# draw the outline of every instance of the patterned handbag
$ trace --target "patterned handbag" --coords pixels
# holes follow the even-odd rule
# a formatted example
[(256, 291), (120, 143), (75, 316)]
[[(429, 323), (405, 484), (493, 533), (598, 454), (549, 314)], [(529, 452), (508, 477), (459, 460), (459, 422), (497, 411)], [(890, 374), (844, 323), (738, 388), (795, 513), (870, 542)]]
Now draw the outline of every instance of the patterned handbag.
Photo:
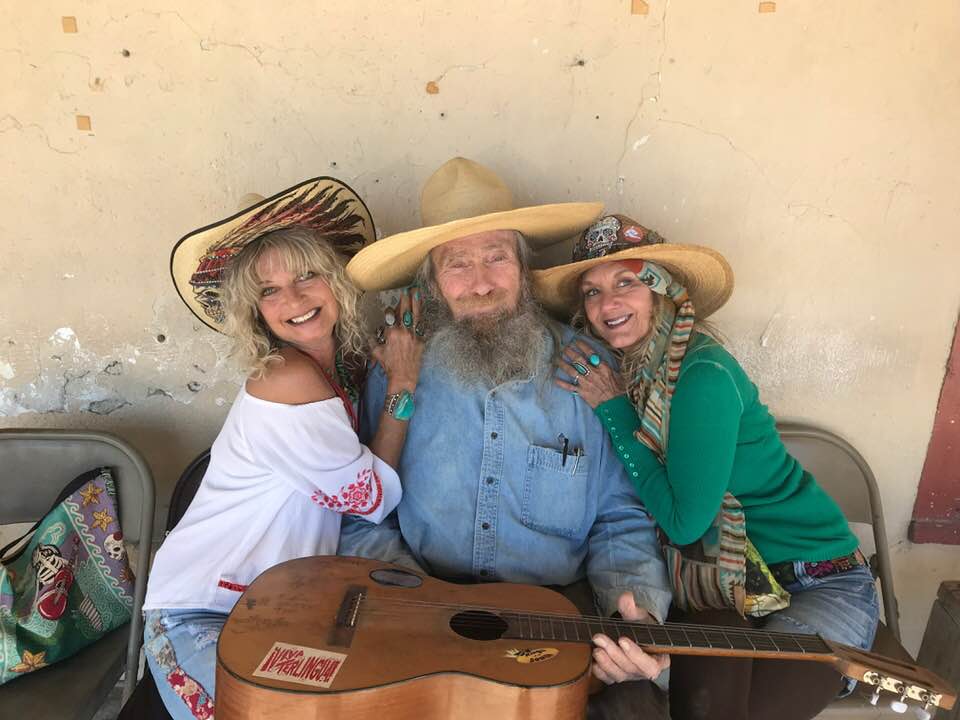
[(724, 495), (720, 511), (705, 535), (697, 542), (684, 546), (673, 545), (661, 531), (661, 541), (674, 595), (674, 604), (683, 611), (694, 612), (709, 609), (734, 609), (741, 615), (760, 617), (789, 606), (790, 595), (777, 581), (747, 536), (745, 519), (741, 503), (729, 492)]
[[(84, 473), (66, 486), (49, 512), (24, 535), (0, 550), (0, 684), (68, 657), (130, 620), (133, 606), (133, 578), (119, 525), (115, 485), (110, 469), (103, 467)], [(30, 540), (18, 551), (6, 555), (30, 535)]]

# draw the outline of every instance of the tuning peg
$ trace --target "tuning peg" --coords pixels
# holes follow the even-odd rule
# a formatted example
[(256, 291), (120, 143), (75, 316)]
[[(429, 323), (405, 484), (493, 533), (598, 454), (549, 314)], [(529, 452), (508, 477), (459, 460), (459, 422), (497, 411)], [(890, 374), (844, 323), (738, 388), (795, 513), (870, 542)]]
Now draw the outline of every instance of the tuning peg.
[(908, 708), (906, 701), (907, 696), (905, 692), (901, 696), (899, 700), (891, 701), (890, 706), (891, 710), (896, 713), (901, 714), (905, 713)]
[(930, 720), (932, 716), (929, 710), (930, 706), (929, 702), (922, 707), (915, 707), (915, 712), (919, 720)]
[(878, 703), (880, 697), (881, 689), (878, 684), (874, 689), (869, 701), (871, 705), (876, 706)]

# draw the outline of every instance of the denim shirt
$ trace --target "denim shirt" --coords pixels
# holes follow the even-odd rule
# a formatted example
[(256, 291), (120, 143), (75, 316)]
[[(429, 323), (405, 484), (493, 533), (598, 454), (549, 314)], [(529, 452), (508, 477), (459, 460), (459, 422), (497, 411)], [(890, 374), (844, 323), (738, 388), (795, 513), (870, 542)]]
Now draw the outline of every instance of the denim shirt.
[[(584, 401), (554, 385), (551, 378), (516, 380), (495, 387), (465, 386), (435, 362), (427, 350), (415, 394), (415, 408), (398, 468), (404, 493), (394, 521), (376, 525), (345, 516), (339, 553), (408, 563), (407, 547), (418, 564), (434, 576), (460, 580), (497, 581), (566, 586), (587, 576), (601, 612), (611, 615), (621, 592), (632, 591), (638, 605), (664, 621), (672, 595), (652, 520), (638, 500), (599, 420)], [(375, 431), (384, 403), (387, 378), (378, 364), (367, 379), (360, 436), (368, 440)], [(561, 325), (564, 344), (574, 337), (573, 329)], [(568, 439), (568, 453), (564, 460), (560, 435)]]

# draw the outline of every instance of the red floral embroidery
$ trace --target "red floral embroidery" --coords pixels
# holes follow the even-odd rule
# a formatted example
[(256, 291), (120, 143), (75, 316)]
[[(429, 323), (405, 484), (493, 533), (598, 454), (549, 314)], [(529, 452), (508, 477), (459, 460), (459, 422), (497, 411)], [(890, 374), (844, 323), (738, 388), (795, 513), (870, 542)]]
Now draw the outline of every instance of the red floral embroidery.
[(357, 481), (342, 487), (337, 495), (328, 495), (318, 489), (311, 498), (316, 504), (340, 513), (363, 515), (369, 515), (378, 509), (382, 501), (382, 483), (377, 473), (371, 469), (365, 469), (358, 472)]
[(231, 582), (222, 579), (218, 581), (218, 586), (233, 591), (242, 593), (247, 589), (248, 585), (239, 584)]
[(173, 671), (168, 674), (166, 679), (171, 688), (181, 697), (195, 718), (199, 720), (214, 720), (214, 704), (213, 700), (201, 685), (183, 671), (180, 667), (176, 667)]

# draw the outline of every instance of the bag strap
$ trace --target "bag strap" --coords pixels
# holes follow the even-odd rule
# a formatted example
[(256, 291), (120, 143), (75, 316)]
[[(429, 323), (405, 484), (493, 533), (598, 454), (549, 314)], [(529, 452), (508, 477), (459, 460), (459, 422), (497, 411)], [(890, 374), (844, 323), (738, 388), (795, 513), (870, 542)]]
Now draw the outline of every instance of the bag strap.
[(0, 563), (8, 563), (17, 559), (26, 548), (26, 544), (8, 558), (6, 554), (34, 532), (46, 516), (65, 500), (86, 484), (104, 473), (111, 474), (111, 468), (103, 466), (84, 473), (70, 481), (60, 492), (48, 511), (43, 514), (27, 531), (18, 538), (9, 543), (0, 550)]

